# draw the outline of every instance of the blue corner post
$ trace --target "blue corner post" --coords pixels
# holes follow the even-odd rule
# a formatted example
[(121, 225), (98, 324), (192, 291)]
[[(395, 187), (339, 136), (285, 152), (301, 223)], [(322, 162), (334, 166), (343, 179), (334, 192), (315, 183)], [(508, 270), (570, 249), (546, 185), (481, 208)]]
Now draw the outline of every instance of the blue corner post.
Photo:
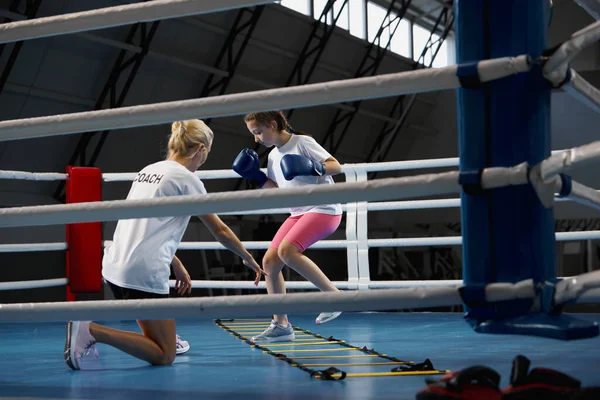
[[(520, 300), (493, 304), (485, 303), (482, 289), (486, 284), (496, 282), (516, 282), (530, 278), (537, 282), (555, 281), (556, 254), (553, 211), (542, 206), (530, 184), (484, 191), (463, 192), (461, 196), (463, 249), (463, 276), (465, 292), (468, 297), (466, 319), (477, 332), (488, 333), (528, 334), (567, 339), (598, 335), (598, 327), (555, 312), (536, 311), (533, 300)], [(550, 88), (543, 78), (539, 66), (535, 65), (531, 71), (481, 85), (457, 90), (460, 169), (462, 176), (473, 176), (486, 167), (510, 167), (526, 161), (532, 166), (550, 156)], [(498, 0), (454, 0), (457, 65), (488, 59), (528, 54), (535, 61), (547, 47), (548, 1)]]

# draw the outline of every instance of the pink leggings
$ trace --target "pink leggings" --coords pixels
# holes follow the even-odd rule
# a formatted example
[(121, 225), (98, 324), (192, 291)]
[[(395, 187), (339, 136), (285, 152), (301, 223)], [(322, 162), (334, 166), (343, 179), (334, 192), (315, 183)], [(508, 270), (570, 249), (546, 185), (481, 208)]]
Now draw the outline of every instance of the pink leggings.
[(284, 239), (290, 242), (298, 248), (302, 252), (318, 241), (325, 238), (333, 233), (339, 226), (343, 215), (332, 215), (320, 213), (309, 213), (311, 212), (297, 216), (291, 216), (284, 222), (277, 232), (270, 245), (270, 248), (278, 249)]

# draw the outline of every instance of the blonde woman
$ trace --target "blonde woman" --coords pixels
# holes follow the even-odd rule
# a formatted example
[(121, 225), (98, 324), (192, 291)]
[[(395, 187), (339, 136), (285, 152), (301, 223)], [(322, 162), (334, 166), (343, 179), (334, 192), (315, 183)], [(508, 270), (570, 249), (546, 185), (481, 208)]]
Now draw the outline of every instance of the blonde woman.
[[(103, 276), (117, 299), (167, 298), (169, 293), (168, 281), (171, 267), (176, 279), (176, 289), (179, 294), (191, 293), (191, 279), (183, 264), (175, 255), (191, 216), (119, 220), (114, 234), (113, 243), (105, 249), (103, 261)], [(169, 142), (167, 159), (147, 166), (139, 172), (126, 199), (148, 199), (172, 196), (207, 194), (204, 185), (193, 173), (206, 162), (213, 143), (213, 132), (201, 119), (173, 122)], [(80, 369), (82, 357), (95, 350), (94, 343), (108, 344), (153, 365), (167, 365), (172, 363), (176, 356), (178, 339), (175, 321), (171, 320), (137, 320), (143, 334), (109, 328), (89, 321), (72, 321), (68, 323), (64, 357), (68, 366), (76, 371)], [(241, 258), (245, 264), (256, 272), (255, 285), (259, 282), (263, 271), (232, 231), (214, 214), (199, 217), (215, 239)]]

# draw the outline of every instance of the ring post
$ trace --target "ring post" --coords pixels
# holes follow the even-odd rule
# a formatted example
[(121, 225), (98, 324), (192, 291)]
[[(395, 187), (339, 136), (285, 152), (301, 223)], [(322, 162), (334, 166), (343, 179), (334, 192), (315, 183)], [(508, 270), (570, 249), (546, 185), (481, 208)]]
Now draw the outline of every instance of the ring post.
[[(76, 294), (89, 293), (98, 293), (102, 291), (102, 257), (103, 253), (102, 234), (102, 222), (89, 222), (70, 224), (66, 225), (66, 239), (68, 246), (66, 257), (66, 270), (69, 281), (67, 288), (67, 301), (76, 301)], [(67, 166), (68, 177), (66, 185), (66, 200), (67, 204), (74, 203), (102, 201), (102, 172), (97, 168)]]
[[(578, 321), (550, 310), (545, 311), (532, 300), (519, 300), (490, 304), (481, 295), (486, 284), (494, 282), (516, 282), (532, 278), (535, 283), (556, 282), (555, 242), (553, 210), (545, 208), (538, 199), (531, 185), (482, 190), (479, 184), (480, 171), (487, 167), (510, 167), (526, 161), (532, 166), (550, 156), (550, 99), (551, 89), (544, 79), (539, 65), (533, 65), (531, 71), (483, 84), (465, 81), (457, 92), (460, 167), (463, 190), (461, 197), (461, 214), (463, 245), (463, 278), (465, 286), (462, 292), (467, 312), (465, 318), (477, 332), (536, 335), (566, 339), (595, 336), (599, 333), (597, 325)], [(457, 64), (466, 66), (457, 72), (459, 77), (469, 75), (468, 64), (487, 59), (527, 54), (535, 61), (547, 47), (548, 1), (496, 0), (455, 0)]]

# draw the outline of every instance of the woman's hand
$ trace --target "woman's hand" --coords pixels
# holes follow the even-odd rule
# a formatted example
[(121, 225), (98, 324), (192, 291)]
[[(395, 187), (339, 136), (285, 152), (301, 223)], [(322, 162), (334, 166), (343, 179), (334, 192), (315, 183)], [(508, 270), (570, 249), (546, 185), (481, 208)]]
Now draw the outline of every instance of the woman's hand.
[(192, 289), (191, 278), (189, 274), (186, 269), (181, 262), (172, 264), (173, 272), (175, 276), (176, 280), (175, 288), (178, 294), (181, 295), (186, 294), (184, 293), (190, 294)]
[(245, 265), (249, 267), (255, 271), (256, 275), (256, 276), (254, 283), (257, 287), (262, 275), (267, 276), (267, 275), (257, 262), (253, 259), (255, 258), (250, 257), (250, 258), (243, 260), (244, 265)]

